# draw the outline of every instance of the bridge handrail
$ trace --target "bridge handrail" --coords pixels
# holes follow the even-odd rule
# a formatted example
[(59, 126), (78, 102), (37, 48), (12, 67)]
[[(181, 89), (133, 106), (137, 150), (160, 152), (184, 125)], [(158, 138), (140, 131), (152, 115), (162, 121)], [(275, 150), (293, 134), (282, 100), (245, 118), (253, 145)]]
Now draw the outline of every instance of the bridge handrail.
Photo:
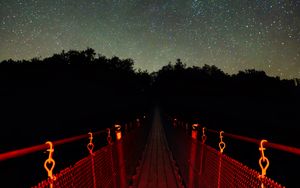
[[(0, 154), (0, 162), (6, 160), (14, 158), (19, 157), (40, 151), (48, 149), (50, 147), (46, 144), (41, 144), (37, 145), (29, 147), (11, 151), (3, 153)], [(53, 145), (55, 145), (55, 146), (64, 144), (77, 141), (89, 137), (89, 134), (84, 134), (76, 136), (75, 136), (58, 140), (54, 141), (53, 140)], [(101, 130), (93, 133), (94, 136), (102, 134), (108, 132), (105, 130)]]
[[(266, 142), (265, 144), (264, 142), (264, 146), (270, 148), (279, 150), (290, 153), (298, 155), (300, 155), (300, 148), (299, 148), (288, 146), (281, 144), (274, 143), (270, 142)], [(231, 138), (234, 139), (243, 141), (257, 144), (259, 145), (261, 141), (257, 139), (249, 137), (238, 135), (224, 132), (223, 135)], [(220, 132), (216, 130), (210, 129), (205, 129), (209, 132), (219, 134)]]

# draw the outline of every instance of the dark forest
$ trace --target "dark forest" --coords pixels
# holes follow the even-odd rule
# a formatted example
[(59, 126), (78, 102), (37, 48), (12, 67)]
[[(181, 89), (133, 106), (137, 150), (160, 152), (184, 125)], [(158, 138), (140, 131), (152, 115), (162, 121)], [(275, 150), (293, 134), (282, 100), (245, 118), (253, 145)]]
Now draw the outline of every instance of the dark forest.
[[(102, 129), (111, 126), (116, 123), (122, 123), (139, 116), (150, 113), (156, 105), (166, 114), (179, 118), (191, 124), (196, 123), (215, 129), (257, 138), (266, 138), (276, 142), (297, 147), (298, 139), (300, 118), (298, 109), (300, 104), (300, 86), (299, 79), (290, 80), (269, 76), (263, 71), (253, 69), (240, 71), (236, 74), (232, 75), (227, 74), (214, 65), (209, 65), (188, 67), (179, 59), (164, 66), (156, 72), (151, 73), (141, 70), (135, 70), (133, 59), (121, 59), (117, 57), (108, 58), (103, 55), (97, 54), (92, 48), (80, 51), (71, 50), (42, 59), (35, 58), (30, 60), (5, 60), (0, 63), (1, 127), (1, 153), (6, 151), (20, 148), (51, 140)], [(293, 175), (282, 178), (279, 172), (285, 168), (279, 165), (274, 167), (272, 176), (284, 182), (288, 182), (297, 179)], [(251, 166), (256, 165), (256, 161), (252, 162), (245, 160), (245, 153), (235, 152), (234, 157)], [(273, 159), (285, 166), (293, 165), (285, 160)]]

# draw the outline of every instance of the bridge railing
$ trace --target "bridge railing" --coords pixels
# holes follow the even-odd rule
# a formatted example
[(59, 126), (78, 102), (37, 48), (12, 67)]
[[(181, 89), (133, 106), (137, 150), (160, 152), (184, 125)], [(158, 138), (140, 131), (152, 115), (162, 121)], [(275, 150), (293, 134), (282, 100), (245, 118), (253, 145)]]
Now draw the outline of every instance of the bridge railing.
[[(176, 162), (181, 175), (181, 178), (186, 187), (254, 187), (284, 187), (268, 177), (266, 173), (270, 163), (267, 155), (263, 154), (266, 148), (271, 148), (292, 153), (295, 154), (300, 155), (300, 149), (298, 148), (286, 146), (252, 138), (231, 134), (204, 128), (198, 124), (194, 124), (191, 131), (185, 132), (184, 129), (189, 128), (187, 124), (172, 118), (168, 123), (169, 124), (166, 128), (167, 139), (174, 159)], [(224, 149), (226, 152), (226, 144), (223, 139), (224, 136), (227, 140), (230, 138), (257, 144), (257, 145), (262, 157), (257, 159), (261, 168), (261, 173), (250, 168), (238, 161), (224, 154)], [(206, 144), (207, 132), (218, 134), (219, 138), (219, 148), (216, 149)], [(196, 134), (201, 134), (202, 131), (202, 136)]]
[[(94, 187), (126, 187), (130, 184), (135, 173), (135, 168), (138, 164), (145, 145), (149, 127), (137, 119), (135, 123), (135, 128), (123, 136), (119, 125), (115, 125), (113, 133), (108, 129), (92, 133), (77, 136), (55, 141), (26, 148), (0, 154), (0, 162), (13, 158), (16, 158), (36, 152), (44, 152), (46, 151), (44, 164), (45, 172), (38, 172), (45, 174), (45, 180), (38, 183), (34, 188), (55, 187), (53, 188), (66, 187)], [(86, 157), (78, 161), (74, 164), (58, 172), (55, 172), (55, 164), (64, 162), (55, 157), (55, 146), (82, 140), (85, 139), (87, 146), (82, 149), (86, 151)], [(93, 138), (106, 133), (108, 145), (107, 145), (95, 151), (94, 148), (98, 143), (93, 142)], [(127, 132), (127, 127), (123, 126), (124, 130), (123, 133)], [(116, 138), (113, 143), (112, 135)]]

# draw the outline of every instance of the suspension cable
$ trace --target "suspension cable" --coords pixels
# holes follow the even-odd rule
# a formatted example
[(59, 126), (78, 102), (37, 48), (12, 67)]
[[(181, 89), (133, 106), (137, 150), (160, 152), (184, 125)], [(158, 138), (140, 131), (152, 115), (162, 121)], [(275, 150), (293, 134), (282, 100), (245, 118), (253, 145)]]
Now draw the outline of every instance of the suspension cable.
[[(0, 156), (0, 162), (5, 160), (22, 156), (33, 153), (35, 152), (44, 150), (49, 148), (49, 145), (47, 144), (39, 144), (41, 145), (37, 145), (25, 148), (7, 152), (5, 153), (1, 153)], [(89, 136), (88, 134), (83, 134), (81, 135), (80, 135), (63, 139), (59, 140), (53, 142), (53, 145), (57, 146), (60, 145), (73, 142), (86, 138), (90, 137)], [(103, 133), (107, 133), (107, 131), (106, 130), (103, 130), (93, 133), (93, 135), (99, 135)]]
[[(280, 144), (268, 142), (264, 143), (264, 145), (265, 147), (279, 150), (294, 154), (299, 155), (300, 155), (300, 148), (293, 147)], [(248, 137), (224, 132), (223, 135), (227, 137), (229, 137), (233, 139), (239, 140), (247, 142), (255, 143), (256, 144), (260, 144), (261, 142), (262, 141), (254, 138), (252, 138)], [(211, 129), (205, 129), (209, 132), (219, 134), (219, 131), (218, 131)]]

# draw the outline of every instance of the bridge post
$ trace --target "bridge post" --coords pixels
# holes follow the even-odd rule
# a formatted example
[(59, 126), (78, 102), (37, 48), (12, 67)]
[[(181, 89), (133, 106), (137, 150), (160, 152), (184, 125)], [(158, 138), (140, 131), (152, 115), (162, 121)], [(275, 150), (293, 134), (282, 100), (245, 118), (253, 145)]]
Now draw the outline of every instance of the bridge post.
[(197, 136), (198, 132), (197, 131), (197, 127), (200, 125), (198, 124), (193, 124), (192, 127), (192, 135), (193, 141), (191, 143), (190, 159), (189, 172), (189, 176), (188, 187), (191, 188), (195, 187), (195, 174), (194, 170), (196, 163), (197, 146), (195, 141), (197, 140)]
[(116, 145), (117, 152), (118, 158), (119, 176), (119, 187), (124, 188), (126, 188), (128, 186), (127, 183), (126, 173), (124, 157), (123, 150), (123, 145), (121, 139), (122, 138), (121, 125), (115, 125), (115, 129), (116, 139), (117, 140)]
[(192, 127), (192, 131), (191, 135), (192, 133), (192, 138), (196, 140), (197, 140), (197, 132), (198, 134), (197, 130), (198, 124), (193, 124)]
[(199, 178), (200, 176), (199, 180), (200, 184), (199, 182), (200, 185), (203, 181), (201, 180), (203, 179), (202, 176), (203, 160), (203, 156), (204, 150), (205, 145), (204, 145), (207, 138), (205, 134), (205, 132), (206, 128), (204, 127), (202, 127), (202, 140), (200, 146), (201, 146), (200, 157), (200, 161), (199, 174)]
[(137, 127), (138, 129), (141, 125), (140, 120), (138, 117), (136, 120)]
[(175, 117), (173, 120), (173, 128), (176, 128), (177, 126), (177, 119)]

